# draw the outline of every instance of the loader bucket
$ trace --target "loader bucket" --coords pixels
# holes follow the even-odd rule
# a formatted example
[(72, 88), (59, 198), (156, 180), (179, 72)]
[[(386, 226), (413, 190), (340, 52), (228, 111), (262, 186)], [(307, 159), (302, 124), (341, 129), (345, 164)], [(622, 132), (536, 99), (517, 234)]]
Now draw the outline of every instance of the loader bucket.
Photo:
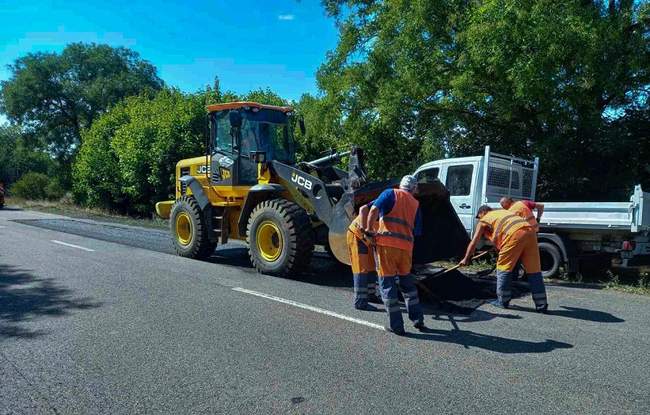
[(418, 185), (418, 193), (415, 197), (419, 200), (423, 223), (422, 235), (415, 237), (413, 264), (424, 264), (443, 259), (462, 258), (469, 243), (470, 239), (462, 222), (456, 213), (449, 199), (449, 193), (445, 187), (440, 181), (436, 180), (432, 183), (422, 183)]
[[(431, 183), (419, 183), (416, 197), (420, 203), (420, 208), (423, 219), (422, 235), (415, 237), (413, 264), (423, 264), (443, 259), (462, 257), (469, 241), (467, 233), (462, 223), (456, 214), (449, 200), (449, 193), (441, 182), (437, 181)], [(359, 207), (374, 200), (384, 189), (397, 187), (398, 181), (389, 181), (367, 184), (359, 189), (352, 192), (346, 192), (334, 208), (333, 214), (329, 226), (329, 242), (331, 250), (336, 258), (341, 262), (349, 265), (350, 261), (346, 238), (347, 228), (354, 218)]]

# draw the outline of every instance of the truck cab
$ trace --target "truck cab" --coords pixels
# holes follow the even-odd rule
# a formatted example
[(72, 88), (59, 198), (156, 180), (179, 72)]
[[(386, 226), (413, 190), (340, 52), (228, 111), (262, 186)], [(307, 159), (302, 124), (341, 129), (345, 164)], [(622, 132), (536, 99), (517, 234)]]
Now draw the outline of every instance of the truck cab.
[(430, 162), (420, 166), (415, 173), (420, 183), (429, 183), (437, 179), (444, 183), (450, 194), (450, 201), (468, 233), (472, 234), (477, 221), (475, 217), (479, 207), (485, 203), (499, 208), (498, 202), (501, 197), (508, 196), (518, 200), (534, 200), (536, 184), (539, 166), (539, 159), (528, 160), (504, 155), (491, 152), (490, 147), (486, 146), (483, 156), (442, 159)]

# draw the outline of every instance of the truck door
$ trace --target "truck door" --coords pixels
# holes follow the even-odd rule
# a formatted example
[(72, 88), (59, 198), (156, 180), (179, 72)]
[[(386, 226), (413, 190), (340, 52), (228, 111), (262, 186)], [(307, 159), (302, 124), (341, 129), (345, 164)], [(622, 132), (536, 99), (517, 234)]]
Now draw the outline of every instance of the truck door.
[(472, 193), (472, 189), (476, 179), (477, 167), (475, 163), (466, 163), (468, 164), (448, 165), (446, 170), (445, 185), (450, 193), (450, 201), (466, 229), (468, 233), (472, 232), (475, 216), (478, 206), (474, 206), (474, 197)]

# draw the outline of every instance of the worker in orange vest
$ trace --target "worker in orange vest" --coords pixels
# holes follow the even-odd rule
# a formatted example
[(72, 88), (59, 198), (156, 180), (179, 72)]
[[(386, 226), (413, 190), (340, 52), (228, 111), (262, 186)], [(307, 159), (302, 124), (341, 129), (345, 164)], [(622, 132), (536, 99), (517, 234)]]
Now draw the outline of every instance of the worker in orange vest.
[(347, 243), (350, 256), (353, 275), (354, 299), (354, 308), (361, 310), (375, 311), (376, 309), (367, 303), (371, 302), (376, 303), (381, 303), (376, 294), (377, 276), (372, 239), (374, 234), (365, 230), (364, 225), (367, 221), (367, 217), (370, 209), (368, 205), (364, 205), (359, 209), (359, 213), (353, 222), (349, 226), (347, 234)]
[(500, 308), (508, 308), (511, 297), (511, 280), (519, 262), (523, 264), (527, 275), (533, 300), (537, 311), (545, 313), (548, 308), (546, 292), (541, 271), (540, 257), (535, 230), (527, 221), (508, 210), (494, 210), (485, 204), (479, 208), (477, 216), (479, 220), (475, 233), (460, 264), (465, 266), (470, 263), (478, 242), (484, 236), (491, 241), (499, 252), (497, 262), (497, 299), (491, 303)]
[[(539, 229), (539, 223), (544, 211), (544, 205), (541, 203), (537, 203), (532, 201), (526, 200), (515, 201), (509, 197), (502, 197), (500, 200), (500, 204), (503, 208), (512, 212), (525, 219), (538, 233)], [(537, 216), (533, 215), (533, 210), (537, 210)]]
[(373, 202), (365, 229), (377, 226), (375, 239), (380, 292), (389, 318), (389, 324), (385, 330), (400, 335), (405, 335), (404, 324), (398, 300), (398, 288), (404, 296), (409, 318), (413, 323), (415, 328), (421, 331), (425, 329), (422, 311), (414, 278), (411, 274), (412, 258), (414, 236), (421, 233), (422, 222), (418, 202), (413, 195), (417, 187), (417, 179), (410, 174), (402, 178), (399, 189), (387, 189)]

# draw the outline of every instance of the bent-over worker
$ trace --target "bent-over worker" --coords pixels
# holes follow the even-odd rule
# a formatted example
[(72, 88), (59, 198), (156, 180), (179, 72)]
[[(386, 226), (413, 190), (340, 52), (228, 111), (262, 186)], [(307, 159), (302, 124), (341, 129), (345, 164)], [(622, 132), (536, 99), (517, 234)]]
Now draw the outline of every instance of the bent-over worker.
[(511, 297), (511, 280), (517, 264), (521, 261), (526, 272), (536, 310), (540, 312), (546, 312), (548, 307), (546, 292), (541, 271), (540, 259), (536, 233), (533, 228), (527, 221), (507, 210), (494, 210), (485, 204), (479, 208), (477, 216), (479, 220), (475, 233), (460, 264), (465, 265), (469, 264), (474, 253), (478, 242), (484, 236), (492, 242), (498, 251), (497, 268), (497, 300), (491, 304), (503, 308), (508, 308)]
[(349, 226), (347, 234), (347, 243), (350, 256), (353, 275), (354, 299), (354, 308), (361, 310), (372, 310), (368, 303), (371, 302), (379, 302), (376, 293), (377, 276), (374, 255), (374, 248), (371, 243), (373, 234), (362, 228), (367, 221), (367, 217), (370, 209), (368, 205), (364, 205), (359, 209), (359, 213), (353, 222)]
[(375, 239), (380, 291), (389, 319), (389, 325), (385, 329), (399, 335), (404, 335), (404, 323), (398, 301), (398, 289), (403, 293), (409, 318), (417, 330), (424, 330), (423, 314), (414, 280), (411, 271), (414, 236), (421, 234), (421, 215), (419, 209), (419, 203), (413, 195), (417, 186), (417, 179), (410, 174), (402, 178), (399, 189), (387, 189), (373, 202), (365, 228), (369, 230), (378, 220), (378, 225)]
[[(528, 222), (534, 229), (537, 233), (539, 230), (539, 225), (544, 209), (544, 204), (526, 200), (515, 201), (509, 197), (502, 197), (500, 200), (500, 204), (503, 208), (516, 214)], [(537, 210), (537, 216), (533, 215), (533, 210)]]

